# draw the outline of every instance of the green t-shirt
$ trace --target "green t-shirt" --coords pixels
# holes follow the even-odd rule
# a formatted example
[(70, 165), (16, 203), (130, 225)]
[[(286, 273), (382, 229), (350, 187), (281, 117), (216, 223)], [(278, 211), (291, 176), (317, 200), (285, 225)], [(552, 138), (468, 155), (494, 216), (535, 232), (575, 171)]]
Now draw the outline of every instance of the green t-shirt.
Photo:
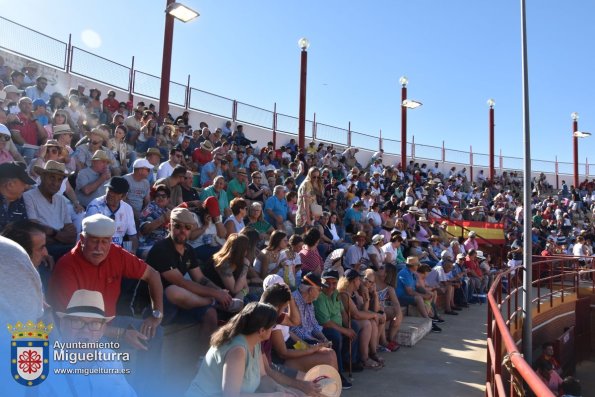
[(228, 183), (227, 194), (228, 198), (230, 202), (236, 197), (233, 193), (239, 193), (240, 196), (243, 197), (247, 188), (245, 183), (243, 184), (239, 182), (236, 178), (234, 178)]
[(313, 302), (315, 311), (315, 317), (319, 324), (323, 325), (330, 320), (340, 326), (343, 326), (341, 313), (343, 309), (342, 302), (338, 299), (339, 293), (335, 290), (331, 296), (326, 295), (323, 291), (319, 296), (315, 302)]

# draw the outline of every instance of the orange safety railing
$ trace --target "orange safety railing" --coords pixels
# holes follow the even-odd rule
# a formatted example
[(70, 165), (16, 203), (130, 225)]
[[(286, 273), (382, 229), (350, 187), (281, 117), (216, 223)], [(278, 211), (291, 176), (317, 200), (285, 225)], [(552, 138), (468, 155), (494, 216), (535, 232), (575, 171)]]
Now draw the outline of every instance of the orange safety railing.
[[(486, 396), (525, 396), (528, 388), (535, 396), (555, 396), (534, 371), (530, 363), (525, 361), (512, 335), (522, 327), (522, 281), (525, 270), (522, 266), (508, 269), (497, 275), (488, 293), (486, 390)], [(537, 291), (532, 303), (539, 314), (545, 301), (552, 308), (554, 297), (557, 293), (563, 303), (565, 295), (580, 294), (581, 283), (588, 286), (595, 295), (595, 270), (588, 270), (581, 261), (594, 259), (587, 257), (576, 257), (562, 255), (551, 257), (534, 256), (532, 265), (533, 279), (532, 286)]]

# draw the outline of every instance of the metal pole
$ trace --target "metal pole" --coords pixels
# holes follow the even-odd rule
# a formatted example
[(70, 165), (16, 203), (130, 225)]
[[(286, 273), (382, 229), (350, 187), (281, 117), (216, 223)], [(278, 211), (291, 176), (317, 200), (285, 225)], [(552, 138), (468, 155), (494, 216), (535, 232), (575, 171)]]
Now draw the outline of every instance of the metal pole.
[(579, 183), (579, 166), (578, 161), (579, 163), (578, 156), (578, 137), (574, 133), (578, 131), (578, 120), (574, 118), (573, 123), (573, 163), (574, 176), (573, 181), (574, 187), (578, 189)]
[[(169, 108), (169, 87), (171, 72), (172, 44), (173, 44), (174, 17), (167, 12), (165, 14), (164, 43), (163, 47), (161, 79), (159, 103), (159, 115), (162, 120), (165, 120), (167, 116)], [(166, 0), (166, 9), (170, 4), (174, 3), (174, 0)]]
[(531, 164), (530, 141), (529, 93), (528, 67), (527, 60), (527, 41), (525, 0), (520, 0), (521, 8), (521, 30), (522, 52), (522, 67), (523, 123), (524, 163), (523, 210), (523, 235), (523, 265), (524, 269), (523, 286), (523, 299), (522, 306), (523, 312), (522, 347), (525, 361), (529, 363), (533, 363), (532, 356), (532, 264), (531, 213)]
[(380, 128), (379, 133), (379, 151), (383, 149), (382, 131)]
[(494, 165), (494, 108), (492, 104), (489, 109), (489, 178), (490, 182), (494, 181), (495, 174)]
[(402, 85), (401, 96), (401, 166), (404, 173), (407, 165), (406, 163), (407, 141), (407, 108), (402, 104), (407, 98), (407, 88), (405, 84)]
[(185, 109), (188, 110), (190, 105), (190, 99), (191, 93), (190, 82), (191, 76), (192, 75), (188, 74), (186, 89), (185, 102)]
[(348, 130), (347, 143), (347, 147), (351, 147), (351, 122), (349, 122), (348, 125)]
[(276, 149), (277, 131), (277, 116), (276, 101), (274, 104), (273, 116), (272, 131), (272, 136), (273, 148)]
[(130, 103), (134, 103), (134, 99), (133, 95), (135, 83), (135, 58), (133, 55), (131, 65), (129, 76), (129, 86), (128, 99)]
[(306, 108), (306, 92), (307, 70), (307, 49), (302, 49), (301, 54), (300, 81), (299, 108), (299, 116), (298, 139), (298, 146), (305, 149), (305, 130)]

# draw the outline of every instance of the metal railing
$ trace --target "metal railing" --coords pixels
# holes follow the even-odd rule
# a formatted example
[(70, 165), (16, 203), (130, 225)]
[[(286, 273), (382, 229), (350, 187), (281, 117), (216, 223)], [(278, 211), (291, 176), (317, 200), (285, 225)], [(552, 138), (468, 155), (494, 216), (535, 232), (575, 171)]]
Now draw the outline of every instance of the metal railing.
[[(487, 336), (486, 396), (525, 396), (528, 388), (535, 396), (553, 397), (554, 395), (534, 371), (530, 363), (526, 362), (518, 348), (517, 342), (512, 335), (522, 327), (522, 280), (525, 270), (522, 266), (501, 272), (495, 279), (487, 295), (488, 303)], [(542, 306), (554, 307), (554, 298), (559, 297), (562, 303), (571, 294), (580, 295), (581, 277), (584, 283), (590, 286), (590, 293), (595, 294), (595, 270), (583, 270), (578, 260), (582, 258), (565, 256), (545, 257), (533, 256), (532, 270), (533, 274), (532, 286), (537, 296), (532, 299), (531, 313), (534, 306), (539, 314), (543, 310)]]
[[(69, 73), (75, 74), (128, 92), (131, 100), (133, 94), (157, 100), (159, 96), (160, 78), (156, 76), (134, 69), (134, 60), (129, 67), (71, 45), (69, 37), (68, 43), (56, 39), (0, 16), (0, 48), (13, 53)], [(189, 86), (190, 75), (187, 84), (170, 81), (170, 102), (174, 105), (271, 130), (271, 136), (276, 131), (292, 134), (298, 134), (298, 118), (238, 101)], [(343, 128), (308, 120), (306, 124), (306, 136), (310, 139), (314, 138), (344, 146), (350, 145), (371, 151), (376, 151), (383, 147), (385, 153), (398, 156), (400, 152), (400, 141), (379, 136), (381, 134), (362, 133)], [(488, 155), (459, 149), (446, 148), (443, 141), (441, 146), (416, 143), (414, 135), (407, 149), (412, 159), (418, 161), (435, 161), (466, 165), (485, 167), (488, 163)], [(558, 182), (558, 176), (569, 176), (573, 174), (572, 163), (534, 159), (532, 163), (533, 172), (544, 172), (555, 176)], [(523, 169), (523, 158), (500, 155), (496, 156), (496, 168), (501, 172), (505, 170), (517, 171)], [(586, 161), (580, 165), (581, 172), (585, 177), (589, 177), (589, 165)]]

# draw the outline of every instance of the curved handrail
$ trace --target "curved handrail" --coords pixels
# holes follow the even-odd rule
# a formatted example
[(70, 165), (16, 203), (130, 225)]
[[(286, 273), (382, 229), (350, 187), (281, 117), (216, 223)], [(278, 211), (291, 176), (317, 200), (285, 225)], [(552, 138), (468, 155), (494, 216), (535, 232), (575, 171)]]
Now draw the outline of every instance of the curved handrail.
[[(513, 366), (522, 378), (536, 395), (547, 397), (556, 397), (534, 371), (529, 363), (527, 363), (519, 351), (506, 323), (501, 313), (499, 305), (496, 301), (495, 297), (496, 289), (499, 288), (503, 276), (509, 274), (515, 269), (508, 269), (497, 276), (487, 295), (490, 314), (489, 315), (494, 321), (509, 358)], [(499, 395), (506, 396), (502, 393), (505, 389), (498, 367), (503, 363), (491, 363), (490, 357), (488, 357), (488, 365), (491, 365), (491, 370), (495, 370), (494, 379), (496, 389), (494, 395), (499, 396)], [(493, 353), (499, 346), (490, 345), (488, 349), (488, 355), (498, 357)], [(487, 379), (486, 387), (490, 386), (490, 379)], [(492, 324), (488, 323), (488, 328), (492, 327)], [(489, 330), (488, 335), (493, 334)], [(493, 343), (489, 340), (489, 344)]]

